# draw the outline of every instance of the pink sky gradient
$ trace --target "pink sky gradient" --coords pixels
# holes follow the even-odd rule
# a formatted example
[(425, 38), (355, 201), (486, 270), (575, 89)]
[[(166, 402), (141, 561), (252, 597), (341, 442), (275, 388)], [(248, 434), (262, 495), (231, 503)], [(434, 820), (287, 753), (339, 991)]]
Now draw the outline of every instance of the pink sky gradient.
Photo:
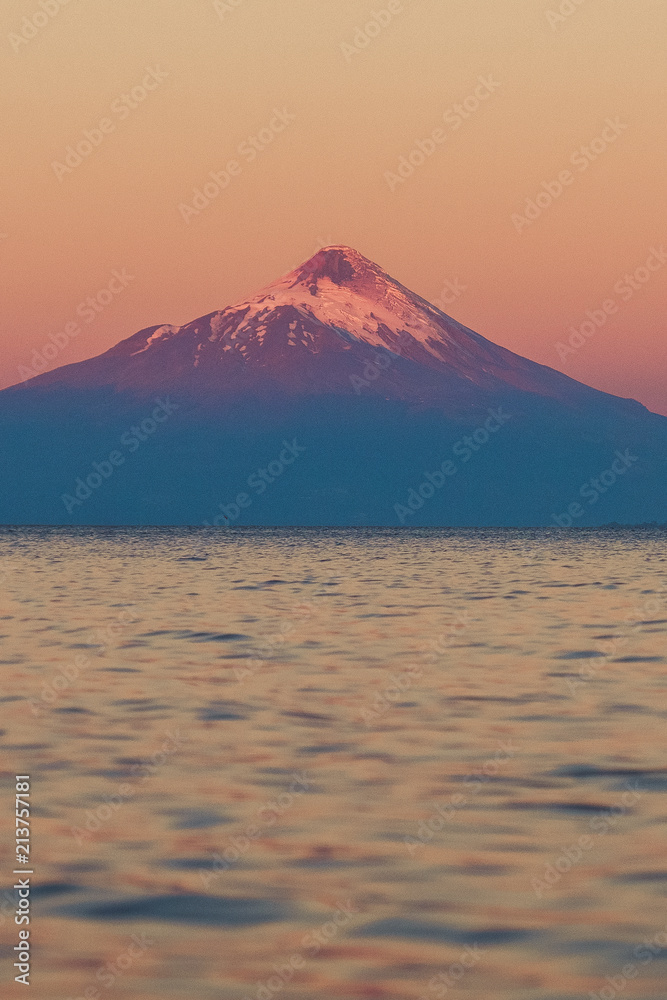
[[(35, 0), (5, 0), (1, 14), (5, 48), (0, 78), (7, 105), (0, 219), (0, 267), (3, 283), (1, 387), (19, 381), (47, 347), (47, 369), (95, 355), (147, 325), (186, 322), (249, 295), (328, 244), (350, 244), (408, 286), (490, 340), (605, 391), (632, 397), (667, 415), (667, 341), (663, 332), (667, 290), (665, 158), (667, 8), (656, 0), (624, 4), (589, 0), (558, 16), (560, 0), (401, 1), (307, 0), (174, 3), (72, 0), (49, 17)], [(224, 188), (192, 212), (194, 194), (225, 168)], [(97, 143), (79, 165), (63, 168), (68, 145)], [(570, 352), (560, 348), (585, 323)]]

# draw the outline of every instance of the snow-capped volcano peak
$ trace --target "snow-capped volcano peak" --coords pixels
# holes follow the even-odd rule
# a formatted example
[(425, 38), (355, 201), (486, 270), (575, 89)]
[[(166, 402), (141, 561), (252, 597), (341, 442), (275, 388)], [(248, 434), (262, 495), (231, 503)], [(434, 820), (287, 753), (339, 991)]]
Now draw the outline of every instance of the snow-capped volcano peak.
[(430, 319), (443, 315), (427, 302), (400, 284), (378, 265), (350, 247), (339, 245), (323, 248), (298, 267), (272, 283), (260, 292), (256, 297), (281, 297), (306, 292), (312, 298), (320, 299), (323, 303), (348, 300), (356, 296), (379, 308), (388, 307), (395, 315), (388, 325), (393, 328), (397, 314), (401, 313), (400, 319), (413, 319), (413, 326), (417, 314), (425, 309)]
[[(535, 365), (490, 342), (462, 325), (398, 282), (378, 265), (350, 247), (337, 245), (322, 249), (304, 263), (267, 286), (252, 297), (214, 315), (211, 321), (213, 331), (212, 342), (222, 342), (224, 351), (238, 350), (249, 363), (255, 360), (282, 336), (285, 348), (319, 354), (324, 350), (350, 351), (356, 343), (390, 352), (406, 359), (478, 384), (488, 382), (488, 378), (502, 370), (504, 380), (516, 385), (517, 369), (537, 369)], [(289, 335), (284, 333), (283, 324), (288, 316)]]
[[(499, 347), (453, 320), (349, 246), (329, 246), (246, 300), (180, 326), (161, 323), (136, 333), (99, 356), (46, 373), (0, 392), (0, 413), (8, 432), (0, 436), (0, 458), (7, 473), (0, 481), (0, 519), (6, 524), (177, 525), (222, 524), (222, 510), (229, 526), (250, 507), (249, 522), (257, 525), (492, 526), (570, 524), (588, 511), (571, 501), (592, 473), (623, 460), (626, 472), (594, 508), (594, 524), (617, 521), (621, 524), (665, 520), (667, 420), (647, 413), (639, 403), (609, 396)], [(298, 441), (299, 460), (286, 467)], [(552, 512), (568, 510), (569, 522)], [(130, 457), (141, 443), (140, 460)]]
[(227, 392), (351, 393), (357, 390), (361, 379), (386, 396), (457, 410), (478, 390), (491, 394), (516, 389), (565, 401), (577, 399), (584, 388), (563, 375), (518, 356), (466, 328), (391, 277), (382, 268), (351, 247), (337, 245), (323, 248), (302, 264), (243, 301), (179, 327), (166, 324), (142, 330), (97, 358), (37, 377), (39, 384), (68, 383), (111, 386), (126, 391), (143, 391), (148, 385), (188, 387), (188, 391), (209, 396)]
[[(330, 246), (321, 250), (301, 265), (270, 284), (250, 298), (217, 314), (216, 324), (231, 343), (239, 339), (228, 330), (229, 317), (243, 313), (238, 330), (246, 344), (250, 327), (259, 323), (262, 343), (269, 332), (267, 325), (276, 310), (287, 307), (296, 311), (305, 323), (315, 322), (337, 332), (341, 349), (348, 350), (351, 338), (372, 346), (409, 353), (411, 346), (438, 359), (443, 347), (466, 330), (461, 326), (390, 277), (384, 270), (355, 250), (346, 246)], [(317, 352), (317, 342), (311, 341), (310, 349)]]
[(401, 292), (403, 298), (433, 309), (430, 305), (401, 285), (379, 266), (350, 247), (340, 245), (323, 248), (302, 264), (265, 288), (257, 295), (280, 294), (281, 290), (299, 288), (304, 289), (313, 297), (334, 297), (338, 288), (340, 297), (355, 295), (380, 303), (387, 297), (388, 291)]
[(386, 277), (379, 267), (352, 248), (342, 245), (335, 245), (323, 248), (296, 269), (295, 273), (305, 282), (317, 281), (321, 279), (327, 279), (338, 285), (349, 284), (373, 274), (379, 277)]
[(354, 249), (343, 245), (334, 245), (322, 249), (301, 265), (271, 285), (298, 284), (304, 286), (314, 295), (328, 286), (338, 287), (371, 298), (381, 295), (387, 283), (397, 285), (383, 269)]

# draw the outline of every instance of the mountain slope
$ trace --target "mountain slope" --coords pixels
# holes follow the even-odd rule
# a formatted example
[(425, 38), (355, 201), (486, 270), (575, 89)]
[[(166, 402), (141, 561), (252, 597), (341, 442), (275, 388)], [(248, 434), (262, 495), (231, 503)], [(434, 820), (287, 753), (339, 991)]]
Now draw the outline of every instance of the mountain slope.
[(380, 387), (385, 396), (423, 402), (455, 412), (475, 400), (475, 389), (488, 394), (517, 389), (575, 406), (604, 396), (556, 371), (527, 360), (469, 330), (403, 286), (358, 252), (346, 247), (329, 247), (251, 298), (180, 327), (165, 324), (140, 331), (98, 357), (33, 378), (28, 385), (85, 388), (108, 386), (140, 396), (154, 386), (190, 391), (207, 400), (222, 392), (262, 390), (314, 393), (329, 391), (359, 394), (364, 367), (370, 362), (381, 372), (399, 366)]
[[(179, 327), (163, 325), (141, 330), (98, 357), (49, 372), (0, 393), (0, 414), (7, 427), (0, 450), (5, 472), (0, 490), (0, 521), (17, 523), (202, 523), (221, 505), (239, 510), (238, 523), (313, 524), (548, 524), (559, 518), (581, 524), (665, 519), (667, 419), (649, 413), (641, 404), (602, 393), (496, 345), (448, 317), (349, 247), (329, 247), (247, 300)], [(629, 450), (632, 460), (608, 488), (591, 503), (580, 489)], [(275, 476), (251, 480), (277, 454), (285, 454), (285, 443), (298, 442), (296, 456)], [(112, 450), (122, 459), (105, 479), (92, 463), (108, 468)], [(560, 516), (575, 502), (583, 513)], [(233, 500), (240, 494), (251, 500), (246, 509)], [(80, 504), (73, 485), (80, 481)]]

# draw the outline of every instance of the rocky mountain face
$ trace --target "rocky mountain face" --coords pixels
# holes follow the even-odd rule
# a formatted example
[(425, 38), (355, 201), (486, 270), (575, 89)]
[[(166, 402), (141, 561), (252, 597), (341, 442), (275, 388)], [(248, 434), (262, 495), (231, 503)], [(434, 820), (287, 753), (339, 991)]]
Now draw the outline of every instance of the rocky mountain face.
[(586, 525), (666, 520), (664, 498), (667, 481), (667, 419), (648, 412), (641, 404), (602, 393), (491, 343), (401, 285), (375, 264), (348, 247), (329, 247), (247, 300), (182, 326), (160, 325), (140, 331), (98, 357), (57, 369), (0, 393), (0, 412), (5, 428), (0, 453), (5, 470), (0, 495), (0, 520), (6, 523), (127, 524), (480, 525)]

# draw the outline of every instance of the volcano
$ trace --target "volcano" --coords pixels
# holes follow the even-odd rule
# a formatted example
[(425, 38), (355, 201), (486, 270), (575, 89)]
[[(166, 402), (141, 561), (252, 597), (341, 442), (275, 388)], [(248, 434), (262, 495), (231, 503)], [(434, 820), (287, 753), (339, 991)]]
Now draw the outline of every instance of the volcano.
[(4, 422), (0, 519), (5, 523), (76, 524), (472, 526), (529, 525), (588, 526), (612, 522), (632, 523), (665, 520), (667, 419), (651, 413), (637, 402), (605, 394), (496, 345), (438, 310), (352, 248), (332, 245), (248, 299), (180, 327), (164, 323), (138, 332), (99, 356), (46, 373), (0, 392), (0, 413)]

